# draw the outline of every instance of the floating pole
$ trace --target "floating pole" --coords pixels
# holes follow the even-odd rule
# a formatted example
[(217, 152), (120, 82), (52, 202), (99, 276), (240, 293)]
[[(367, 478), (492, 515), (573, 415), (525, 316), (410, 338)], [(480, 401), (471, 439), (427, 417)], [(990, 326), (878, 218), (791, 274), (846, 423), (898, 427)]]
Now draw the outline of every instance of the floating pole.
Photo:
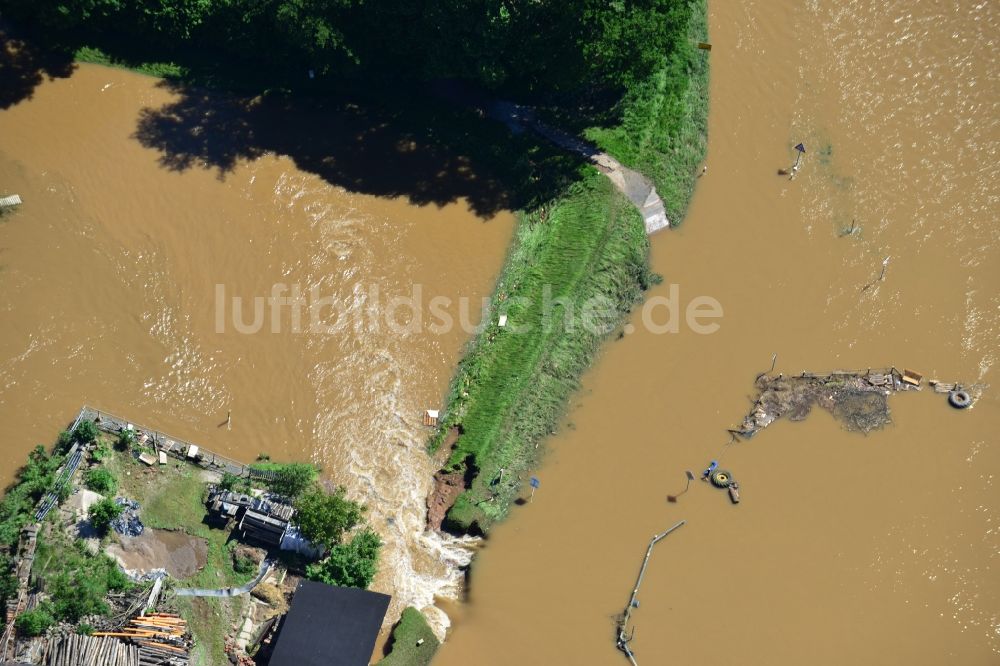
[(228, 411), (227, 412), (227, 418), (226, 425), (228, 430), (231, 430), (231, 410), (230, 410)]
[(628, 645), (632, 638), (628, 631), (628, 625), (632, 610), (638, 606), (637, 597), (653, 548), (656, 544), (678, 528), (686, 524), (686, 520), (682, 520), (677, 523), (662, 533), (654, 535), (651, 539), (644, 557), (637, 580), (628, 604), (618, 626), (618, 634), (616, 644), (617, 648), (623, 651), (633, 666), (638, 666), (635, 657)]

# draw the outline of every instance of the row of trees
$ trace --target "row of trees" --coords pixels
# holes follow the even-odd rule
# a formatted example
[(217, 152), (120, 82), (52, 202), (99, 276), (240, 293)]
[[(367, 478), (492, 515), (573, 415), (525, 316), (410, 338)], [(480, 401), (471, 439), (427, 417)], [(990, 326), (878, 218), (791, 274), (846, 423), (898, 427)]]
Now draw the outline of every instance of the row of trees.
[(142, 51), (156, 59), (181, 59), (195, 50), (245, 62), (279, 63), (296, 67), (302, 76), (308, 67), (318, 74), (415, 78), (419, 80), (457, 77), (476, 81), (489, 87), (508, 86), (524, 90), (572, 90), (597, 84), (620, 89), (650, 75), (670, 48), (676, 14), (689, 0), (548, 0), (541, 2), (500, 0), (240, 0), (4, 0), (7, 15), (42, 28), (49, 34), (107, 40)]

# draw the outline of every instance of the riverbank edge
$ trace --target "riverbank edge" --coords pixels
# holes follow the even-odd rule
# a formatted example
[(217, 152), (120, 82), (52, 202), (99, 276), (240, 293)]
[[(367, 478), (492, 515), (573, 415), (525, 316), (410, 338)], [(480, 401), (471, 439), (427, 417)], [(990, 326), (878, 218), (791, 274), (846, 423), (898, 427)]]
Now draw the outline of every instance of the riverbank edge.
[[(448, 475), (461, 474), (466, 486), (446, 513), (442, 527), (453, 532), (482, 534), (504, 517), (521, 492), (526, 473), (537, 461), (537, 443), (554, 431), (568, 401), (605, 339), (619, 328), (654, 279), (648, 268), (649, 241), (639, 212), (597, 170), (592, 168), (556, 202), (520, 215), (515, 239), (483, 319), (485, 326), (467, 349), (452, 383), (440, 429), (428, 447), (434, 452), (450, 432), (458, 434), (442, 470)], [(605, 310), (599, 327), (586, 325), (578, 318), (588, 303), (600, 303)], [(508, 316), (507, 327), (499, 327), (499, 316)]]
[[(440, 505), (445, 498), (436, 495), (456, 495), (450, 486), (460, 474), (465, 486), (446, 513), (441, 527), (453, 533), (483, 535), (508, 515), (511, 505), (522, 498), (529, 470), (539, 461), (541, 441), (556, 430), (585, 371), (591, 366), (603, 343), (626, 322), (630, 312), (654, 278), (649, 266), (649, 243), (638, 214), (595, 170), (550, 206), (519, 213), (518, 229), (483, 320), (487, 325), (472, 339), (451, 383), (438, 429), (427, 444), (433, 454), (447, 441), (453, 445), (446, 462), (436, 476), (437, 486), (427, 505)], [(497, 325), (501, 314), (511, 315), (504, 306), (510, 286), (537, 272), (547, 252), (559, 252), (550, 241), (559, 233), (544, 222), (589, 195), (597, 191), (605, 203), (606, 225), (593, 231), (602, 237), (588, 263), (588, 278), (569, 286), (568, 300), (578, 304), (595, 297), (609, 298), (619, 313), (610, 331), (598, 336), (579, 330), (544, 336), (526, 376), (508, 378), (494, 369), (508, 353), (494, 344), (498, 336), (508, 334)], [(668, 152), (644, 151), (632, 155), (618, 154), (654, 179), (659, 191), (675, 198), (665, 201), (672, 220), (680, 223), (695, 189), (699, 167), (707, 152), (709, 69), (706, 57), (689, 47), (669, 56), (664, 68), (677, 67), (676, 57), (689, 57), (690, 80), (680, 98), (681, 117)], [(705, 0), (693, 0), (687, 30), (688, 40), (707, 40), (707, 5)], [(468, 421), (476, 405), (500, 396), (487, 406), (495, 415), (484, 431)], [(491, 370), (494, 376), (514, 380), (503, 387), (489, 386)], [(584, 133), (614, 154), (616, 149), (597, 134)], [(665, 164), (659, 170), (649, 169), (649, 160), (658, 155)], [(659, 99), (662, 108), (677, 108), (669, 100)]]

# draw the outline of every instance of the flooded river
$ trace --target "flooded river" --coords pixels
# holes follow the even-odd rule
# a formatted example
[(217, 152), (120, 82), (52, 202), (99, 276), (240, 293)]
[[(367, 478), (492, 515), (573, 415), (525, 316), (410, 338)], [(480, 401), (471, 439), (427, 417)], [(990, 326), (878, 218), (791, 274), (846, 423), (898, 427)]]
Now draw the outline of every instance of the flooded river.
[[(1000, 133), (1000, 12), (995, 2), (818, 2), (742, 0), (711, 5), (712, 71), (709, 164), (684, 227), (653, 237), (653, 266), (666, 280), (652, 295), (668, 296), (670, 283), (679, 285), (681, 311), (694, 296), (714, 296), (725, 309), (718, 332), (653, 335), (633, 316), (636, 332), (610, 344), (570, 411), (566, 428), (550, 442), (535, 498), (494, 531), (472, 568), (469, 602), (454, 610), (455, 624), (437, 664), (627, 664), (614, 645), (615, 617), (625, 606), (649, 538), (683, 518), (689, 522), (657, 546), (635, 610), (633, 648), (640, 664), (996, 664), (1000, 659), (1000, 454), (994, 434), (1000, 423), (997, 364), (1000, 347), (1000, 199), (997, 192)], [(728, 434), (750, 408), (754, 375), (768, 369), (777, 352), (776, 372), (904, 365), (942, 380), (993, 384), (971, 410), (957, 411), (929, 390), (890, 397), (893, 426), (866, 436), (846, 431), (819, 409), (803, 423), (779, 422), (749, 442), (727, 446)], [(684, 490), (686, 468), (698, 473), (715, 457), (740, 480), (743, 502), (733, 507), (724, 493), (698, 481), (673, 505), (665, 497)], [(807, 150), (795, 181), (775, 174), (791, 165), (799, 141)]]
[[(513, 215), (480, 219), (461, 200), (441, 207), (350, 192), (300, 168), (289, 156), (268, 152), (219, 168), (197, 161), (184, 170), (165, 169), (160, 152), (135, 138), (144, 109), (159, 110), (177, 99), (153, 79), (102, 67), (80, 66), (72, 76), (41, 84), (31, 98), (0, 112), (0, 191), (20, 194), (25, 205), (0, 220), (0, 456), (4, 483), (36, 443), (51, 443), (85, 402), (246, 462), (266, 451), (274, 460), (309, 460), (323, 466), (324, 475), (370, 505), (370, 520), (388, 543), (376, 589), (394, 592), (395, 609), (409, 603), (422, 607), (456, 593), (457, 568), (469, 555), (450, 540), (424, 535), (425, 503), (435, 467), (422, 452), (428, 433), (422, 426), (422, 412), (439, 404), (467, 336), (458, 325), (447, 332), (418, 334), (389, 327), (389, 315), (406, 324), (407, 308), (393, 308), (392, 297), (413, 297), (412, 285), (421, 285), (425, 296), (472, 297), (468, 319), (478, 320), (479, 299), (490, 292), (513, 231)], [(251, 304), (271, 296), (274, 284), (286, 287), (275, 296), (288, 297), (293, 289), (340, 305), (301, 310), (296, 324), (290, 303), (280, 309), (276, 327), (266, 300), (257, 333)], [(329, 125), (292, 113), (284, 117), (290, 131), (327, 132)], [(244, 300), (234, 323), (234, 295)], [(232, 429), (220, 426), (232, 411)]]
[[(1000, 204), (997, 193), (1000, 11), (991, 3), (742, 1), (711, 6), (712, 107), (709, 164), (684, 227), (654, 236), (652, 264), (666, 279), (651, 295), (664, 297), (678, 284), (680, 311), (696, 296), (715, 297), (725, 310), (717, 333), (652, 334), (636, 312), (633, 332), (608, 346), (538, 471), (542, 488), (493, 533), (472, 569), (469, 602), (447, 606), (455, 625), (437, 664), (622, 664), (614, 645), (614, 617), (624, 607), (649, 536), (684, 518), (689, 523), (657, 547), (636, 609), (634, 648), (640, 663), (991, 664), (1000, 659), (1000, 597), (996, 427), (1000, 425), (1000, 399), (991, 387), (970, 411), (955, 411), (930, 391), (891, 397), (893, 426), (866, 436), (847, 432), (821, 410), (802, 423), (779, 422), (750, 442), (727, 446), (727, 433), (747, 412), (753, 379), (778, 354), (776, 372), (898, 365), (944, 380), (996, 384), (1000, 303)], [(479, 297), (490, 290), (512, 233), (511, 215), (480, 219), (462, 202), (420, 206), (322, 176), (325, 164), (303, 164), (277, 149), (235, 158), (223, 168), (197, 154), (181, 168), (134, 134), (146, 109), (172, 104), (176, 94), (134, 74), (83, 65), (70, 77), (41, 84), (29, 99), (0, 112), (0, 194), (20, 193), (26, 205), (0, 220), (0, 455), (6, 480), (35, 443), (49, 443), (85, 401), (246, 461), (265, 451), (276, 459), (312, 460), (371, 507), (371, 521), (389, 542), (376, 589), (394, 591), (397, 604), (426, 605), (457, 593), (457, 569), (469, 556), (455, 541), (423, 534), (424, 502), (435, 466), (422, 455), (421, 411), (439, 402), (467, 335), (458, 326), (444, 334), (398, 332), (382, 325), (391, 296), (409, 296), (415, 282), (429, 295)], [(334, 334), (292, 321), (292, 308), (264, 312), (256, 334), (250, 302), (288, 296), (294, 287), (342, 302), (350, 334)], [(665, 497), (684, 489), (684, 469), (699, 471), (715, 457), (742, 483), (740, 506), (699, 481), (673, 505)], [(797, 142), (807, 150), (795, 181), (775, 174), (792, 163)]]

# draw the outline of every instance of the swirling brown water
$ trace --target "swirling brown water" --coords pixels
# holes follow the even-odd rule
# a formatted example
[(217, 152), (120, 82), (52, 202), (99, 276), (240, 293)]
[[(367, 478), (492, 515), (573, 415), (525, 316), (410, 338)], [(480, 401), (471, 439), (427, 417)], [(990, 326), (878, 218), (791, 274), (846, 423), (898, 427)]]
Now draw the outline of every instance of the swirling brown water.
[[(1000, 520), (997, 367), (1000, 326), (1000, 199), (997, 192), (1000, 133), (1000, 12), (994, 2), (812, 2), (744, 0), (710, 6), (712, 93), (708, 165), (684, 228), (653, 237), (653, 267), (680, 287), (682, 302), (699, 294), (718, 298), (726, 313), (716, 334), (652, 335), (642, 329), (609, 346), (549, 450), (534, 500), (493, 533), (472, 568), (469, 604), (462, 606), (438, 664), (625, 664), (614, 646), (614, 617), (625, 605), (649, 537), (684, 517), (690, 522), (657, 547), (639, 598), (633, 647), (640, 664), (995, 664), (1000, 658)], [(750, 442), (726, 447), (728, 429), (748, 410), (753, 378), (777, 352), (777, 373), (889, 365), (913, 367), (931, 377), (994, 384), (970, 411), (951, 410), (942, 396), (926, 392), (892, 397), (893, 426), (867, 436), (847, 432), (820, 410), (803, 423), (779, 422)], [(719, 455), (743, 486), (740, 506), (699, 481), (674, 505), (665, 498), (684, 489), (684, 469), (699, 470)], [(808, 149), (796, 180), (775, 175), (791, 165), (799, 141)], [(884, 281), (862, 289), (879, 276), (883, 259), (891, 256)]]
[[(297, 168), (290, 158), (272, 153), (239, 162), (226, 174), (201, 163), (179, 173), (163, 168), (158, 151), (144, 147), (134, 136), (143, 108), (159, 109), (176, 98), (153, 79), (102, 67), (82, 66), (69, 78), (42, 83), (31, 98), (0, 112), (0, 190), (21, 195), (25, 205), (0, 221), (0, 457), (5, 482), (36, 443), (51, 443), (84, 402), (248, 462), (263, 451), (276, 460), (310, 460), (323, 466), (324, 475), (370, 505), (370, 520), (388, 544), (376, 587), (395, 594), (394, 607), (431, 605), (436, 595), (453, 596), (468, 552), (455, 540), (424, 534), (425, 504), (435, 467), (422, 451), (428, 434), (421, 424), (423, 409), (438, 406), (468, 335), (456, 327), (448, 333), (396, 334), (386, 326), (332, 335), (293, 330), (287, 309), (277, 333), (270, 332), (270, 318), (260, 333), (216, 332), (216, 285), (247, 299), (270, 296), (273, 283), (296, 284), (345, 303), (377, 286), (384, 311), (391, 296), (411, 296), (411, 285), (422, 284), (425, 296), (471, 297), (471, 318), (477, 319), (480, 299), (490, 292), (511, 236), (513, 215), (502, 213), (487, 221), (476, 217), (461, 201), (441, 207), (352, 193)], [(292, 113), (282, 120), (291, 125), (303, 121)], [(219, 427), (232, 410), (232, 428)], [(368, 312), (368, 304), (354, 304), (350, 310)]]

